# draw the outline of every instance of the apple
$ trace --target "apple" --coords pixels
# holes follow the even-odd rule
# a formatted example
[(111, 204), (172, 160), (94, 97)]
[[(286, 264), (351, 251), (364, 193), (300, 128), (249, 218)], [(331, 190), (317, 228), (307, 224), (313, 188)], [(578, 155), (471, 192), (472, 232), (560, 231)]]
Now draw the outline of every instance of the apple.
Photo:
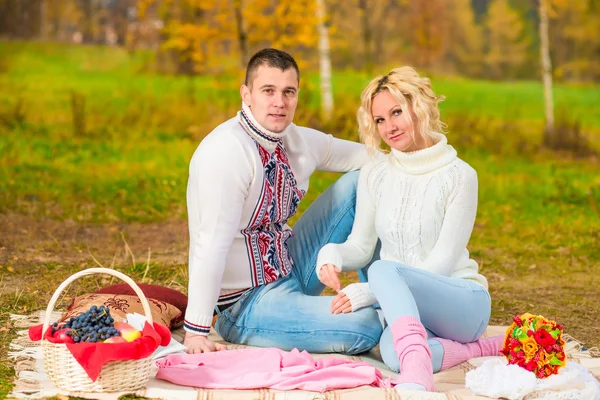
[(128, 341), (121, 336), (113, 336), (103, 341), (103, 343), (125, 343)]
[(57, 339), (60, 343), (75, 343), (72, 337), (68, 335), (67, 336), (67, 332), (71, 330), (68, 328), (64, 328), (57, 331), (53, 334), (53, 338)]
[(129, 324), (125, 322), (114, 322), (114, 326), (120, 333), (122, 338), (127, 342), (131, 342), (141, 337), (142, 333)]

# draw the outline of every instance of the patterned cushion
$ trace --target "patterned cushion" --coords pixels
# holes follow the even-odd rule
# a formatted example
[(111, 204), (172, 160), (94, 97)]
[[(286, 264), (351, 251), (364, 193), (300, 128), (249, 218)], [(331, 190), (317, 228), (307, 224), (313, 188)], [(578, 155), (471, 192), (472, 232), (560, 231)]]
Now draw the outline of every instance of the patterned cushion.
[[(105, 305), (111, 310), (111, 314), (115, 320), (126, 320), (126, 313), (137, 313), (145, 315), (140, 299), (136, 296), (116, 294), (104, 294), (92, 293), (75, 298), (67, 310), (60, 319), (59, 322), (63, 321), (87, 311), (91, 306), (96, 305), (96, 306)], [(174, 306), (166, 302), (148, 298), (148, 300), (153, 321), (158, 322), (172, 329), (177, 320), (181, 320), (182, 314), (180, 310)]]
[[(147, 298), (156, 300), (161, 302), (165, 302), (177, 308), (181, 312), (181, 316), (177, 320), (173, 321), (173, 326), (178, 327), (182, 325), (188, 302), (188, 297), (184, 294), (174, 289), (158, 285), (146, 284), (137, 284)], [(102, 288), (94, 293), (107, 294), (114, 294), (135, 296), (135, 293), (129, 285), (124, 283), (122, 284), (115, 284)]]

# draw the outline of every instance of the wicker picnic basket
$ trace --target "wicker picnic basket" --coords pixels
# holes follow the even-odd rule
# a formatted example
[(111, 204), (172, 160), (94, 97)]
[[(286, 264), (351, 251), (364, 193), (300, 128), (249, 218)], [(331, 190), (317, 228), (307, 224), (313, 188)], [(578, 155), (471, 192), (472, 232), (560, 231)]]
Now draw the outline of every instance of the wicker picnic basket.
[[(152, 365), (152, 356), (137, 360), (115, 361), (107, 363), (102, 367), (100, 375), (94, 383), (72, 355), (65, 344), (56, 344), (42, 339), (42, 346), (44, 357), (44, 367), (47, 374), (58, 388), (70, 391), (93, 392), (110, 392), (135, 390), (145, 386), (150, 377)], [(62, 283), (55, 291), (47, 307), (42, 332), (46, 332), (50, 324), (50, 316), (60, 295), (69, 284), (80, 277), (96, 274), (106, 274), (114, 276), (126, 282), (135, 292), (141, 301), (146, 318), (149, 324), (153, 323), (149, 304), (144, 294), (131, 278), (115, 270), (104, 268), (90, 268), (74, 274)]]

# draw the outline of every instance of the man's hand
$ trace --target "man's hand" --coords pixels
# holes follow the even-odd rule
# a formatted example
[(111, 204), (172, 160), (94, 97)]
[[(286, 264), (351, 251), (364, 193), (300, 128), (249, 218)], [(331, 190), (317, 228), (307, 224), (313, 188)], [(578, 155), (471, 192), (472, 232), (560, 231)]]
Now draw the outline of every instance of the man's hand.
[(337, 292), (341, 291), (341, 284), (338, 276), (341, 271), (339, 268), (332, 264), (326, 264), (321, 267), (319, 276), (318, 277), (321, 282), (326, 286), (329, 287)]
[(331, 313), (333, 314), (348, 313), (352, 312), (352, 305), (350, 300), (344, 292), (339, 292), (332, 302), (331, 309)]
[(190, 354), (194, 354), (210, 352), (217, 351), (226, 350), (226, 347), (224, 345), (210, 341), (207, 336), (194, 334), (189, 332), (186, 332), (184, 340), (183, 345), (187, 347), (186, 353)]

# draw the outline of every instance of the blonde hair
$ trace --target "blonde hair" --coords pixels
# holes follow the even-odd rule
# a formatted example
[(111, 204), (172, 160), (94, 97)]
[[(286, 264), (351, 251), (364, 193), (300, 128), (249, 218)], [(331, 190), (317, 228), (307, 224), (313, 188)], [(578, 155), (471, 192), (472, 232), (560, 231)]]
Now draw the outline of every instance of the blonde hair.
[[(431, 83), (428, 78), (420, 76), (412, 67), (405, 66), (392, 69), (387, 75), (375, 77), (366, 87), (361, 94), (361, 106), (357, 113), (360, 137), (370, 153), (374, 154), (376, 150), (381, 150), (381, 139), (371, 112), (374, 97), (381, 92), (387, 90), (399, 103), (403, 113), (407, 113), (412, 127), (417, 127), (410, 132), (414, 142), (416, 133), (426, 139), (434, 139), (434, 133), (445, 133), (446, 124), (441, 121), (438, 103), (444, 100), (444, 96), (436, 96), (431, 87)], [(416, 117), (417, 121), (413, 121), (412, 111)]]

